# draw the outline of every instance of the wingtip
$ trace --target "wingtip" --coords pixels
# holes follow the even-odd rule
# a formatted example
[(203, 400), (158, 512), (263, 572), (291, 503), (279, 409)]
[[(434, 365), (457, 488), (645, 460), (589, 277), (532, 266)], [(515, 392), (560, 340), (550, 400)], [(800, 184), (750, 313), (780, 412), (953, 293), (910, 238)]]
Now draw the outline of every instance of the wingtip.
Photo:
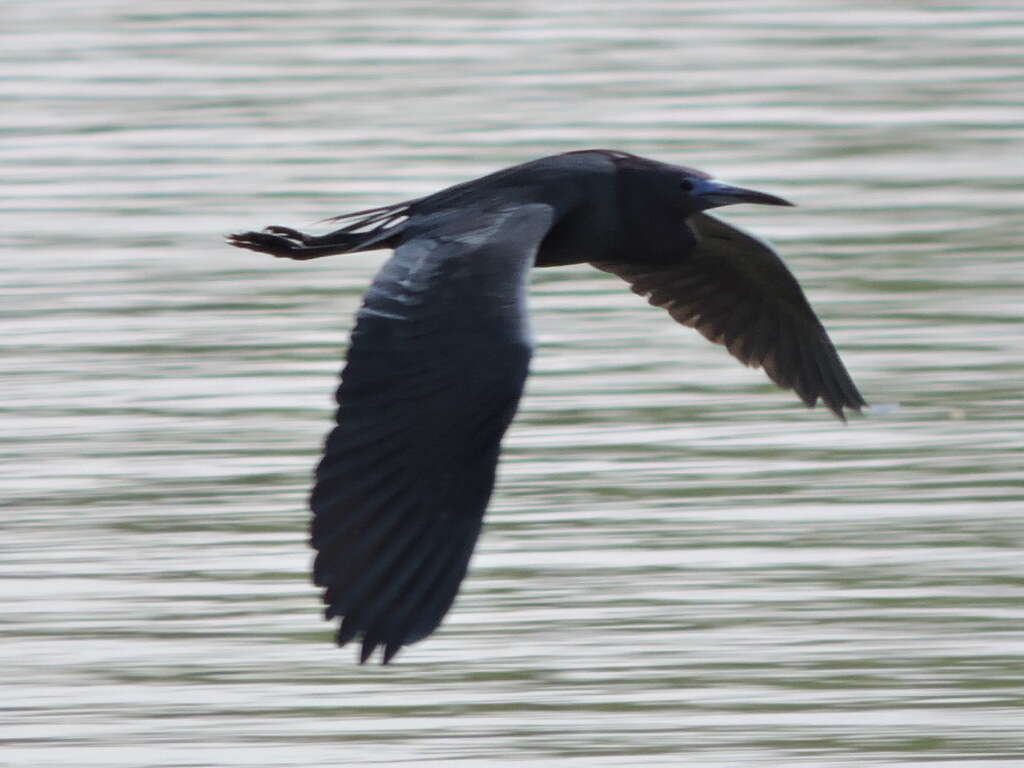
[(401, 643), (389, 642), (385, 646), (381, 664), (386, 665), (390, 663), (390, 662), (401, 649), (402, 645)]
[(337, 631), (336, 636), (336, 643), (339, 647), (343, 647), (349, 643), (358, 633), (358, 629), (355, 622), (349, 620), (347, 615), (342, 621), (341, 625)]
[(857, 402), (844, 402), (838, 405), (826, 404), (832, 414), (845, 425), (849, 424), (848, 415), (854, 415), (860, 417), (864, 417), (863, 408), (869, 407), (867, 403), (861, 399)]
[(363, 665), (369, 660), (377, 646), (377, 643), (364, 640), (360, 650), (359, 659), (359, 664)]

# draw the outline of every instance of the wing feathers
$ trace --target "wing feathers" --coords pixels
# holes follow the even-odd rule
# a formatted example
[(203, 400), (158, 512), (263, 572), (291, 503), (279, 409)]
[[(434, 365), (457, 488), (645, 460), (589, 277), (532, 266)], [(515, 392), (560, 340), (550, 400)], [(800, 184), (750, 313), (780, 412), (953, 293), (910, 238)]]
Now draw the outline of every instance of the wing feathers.
[(314, 581), (323, 588), (327, 617), (343, 616), (336, 639), (342, 645), (361, 636), (361, 662), (383, 645), (385, 663), (403, 646), (432, 633), (450, 608), (468, 565), (493, 486), (500, 441), (518, 406), (531, 352), (525, 317), (525, 284), (539, 244), (554, 220), (548, 206), (529, 205), (512, 210), (484, 212), (455, 221), (411, 222), (417, 233), (401, 244), (375, 280), (358, 315), (338, 393), (338, 423), (328, 437), (311, 498), (313, 514), (311, 542), (318, 552), (314, 565)]
[(820, 400), (838, 417), (845, 420), (844, 409), (859, 410), (865, 403), (841, 361), (828, 336), (798, 284), (776, 253), (766, 243), (707, 214), (696, 214), (687, 220), (696, 238), (696, 246), (676, 263), (643, 263), (595, 262), (593, 266), (626, 279), (633, 291), (647, 298), (650, 304), (665, 308), (677, 322), (694, 328), (712, 342), (724, 345), (732, 355), (748, 366), (761, 367), (778, 386), (793, 390), (810, 407)]

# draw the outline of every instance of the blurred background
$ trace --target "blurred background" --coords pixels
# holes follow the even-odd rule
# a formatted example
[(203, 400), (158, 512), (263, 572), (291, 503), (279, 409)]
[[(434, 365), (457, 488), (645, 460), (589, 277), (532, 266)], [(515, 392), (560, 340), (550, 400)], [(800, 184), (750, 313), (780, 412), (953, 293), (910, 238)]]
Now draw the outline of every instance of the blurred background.
[[(807, 0), (480, 0), (351, 2), (19, 0), (0, 4), (0, 370), (0, 623), (5, 766), (328, 766), (364, 764), (747, 766), (1020, 765), (1024, 757), (1024, 314), (1023, 310), (1024, 9), (1018, 2), (811, 2)], [(301, 227), (333, 214), (414, 197), (516, 162), (584, 147), (612, 147), (684, 164), (797, 201), (799, 209), (729, 208), (721, 215), (774, 241), (806, 289), (873, 410), (844, 427), (819, 408), (813, 411), (632, 294), (615, 278), (583, 266), (535, 273), (531, 300), (539, 349), (472, 571), (446, 625), (386, 668), (354, 665), (354, 649), (335, 649), (308, 574), (306, 499), (353, 313), (384, 252), (290, 264), (222, 245), (221, 234), (275, 223)]]

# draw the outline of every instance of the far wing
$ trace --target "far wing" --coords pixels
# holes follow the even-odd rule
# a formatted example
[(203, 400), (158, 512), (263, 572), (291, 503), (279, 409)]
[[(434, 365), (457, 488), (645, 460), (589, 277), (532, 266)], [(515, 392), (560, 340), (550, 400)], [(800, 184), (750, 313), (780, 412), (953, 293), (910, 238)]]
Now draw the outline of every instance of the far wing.
[(819, 398), (841, 419), (845, 419), (843, 408), (858, 410), (866, 404), (841, 361), (836, 350), (793, 275), (767, 243), (706, 213), (692, 215), (686, 222), (696, 234), (697, 244), (691, 255), (674, 264), (597, 262), (592, 265), (625, 279), (636, 293), (647, 298), (651, 304), (665, 308), (676, 321), (696, 329), (712, 342), (725, 345), (731, 354), (750, 367), (763, 367), (768, 376), (781, 387), (794, 390), (807, 406), (814, 406)]
[(532, 351), (525, 308), (527, 279), (537, 249), (553, 220), (551, 209), (542, 205), (529, 205), (506, 211), (479, 213), (469, 226), (441, 221), (426, 226), (424, 234), (400, 246), (375, 279), (358, 314), (338, 392), (338, 423), (327, 439), (311, 499), (315, 584), (325, 587), (326, 617), (343, 616), (337, 639), (340, 646), (361, 635), (361, 662), (383, 645), (385, 664), (401, 647), (431, 634), (450, 608), (466, 570), (493, 487), (500, 442), (519, 404)]

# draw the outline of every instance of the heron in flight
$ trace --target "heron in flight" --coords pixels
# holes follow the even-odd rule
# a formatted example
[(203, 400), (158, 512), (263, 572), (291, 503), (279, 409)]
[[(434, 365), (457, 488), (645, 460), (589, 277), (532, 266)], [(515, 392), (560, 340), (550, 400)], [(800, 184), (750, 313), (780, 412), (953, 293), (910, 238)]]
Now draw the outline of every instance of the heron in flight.
[(751, 367), (761, 367), (778, 386), (793, 390), (808, 407), (820, 401), (839, 418), (866, 405), (795, 278), (769, 244), (705, 212), (709, 209), (739, 203), (791, 206), (780, 197), (723, 183), (700, 171), (616, 151), (595, 149), (565, 153), (528, 162), (412, 200), (334, 217), (346, 225), (321, 237), (280, 226), (228, 236), (230, 245), (297, 260), (386, 248), (395, 251), (376, 276), (357, 314), (337, 395), (337, 423), (328, 436), (311, 495), (313, 579), (323, 590), (326, 618), (341, 617), (337, 644), (361, 638), (361, 664), (380, 646), (385, 664), (403, 647), (431, 635), (449, 610), (466, 572), (494, 484), (500, 444), (520, 402), (533, 349), (526, 302), (530, 268), (586, 263), (624, 279), (631, 289)]

